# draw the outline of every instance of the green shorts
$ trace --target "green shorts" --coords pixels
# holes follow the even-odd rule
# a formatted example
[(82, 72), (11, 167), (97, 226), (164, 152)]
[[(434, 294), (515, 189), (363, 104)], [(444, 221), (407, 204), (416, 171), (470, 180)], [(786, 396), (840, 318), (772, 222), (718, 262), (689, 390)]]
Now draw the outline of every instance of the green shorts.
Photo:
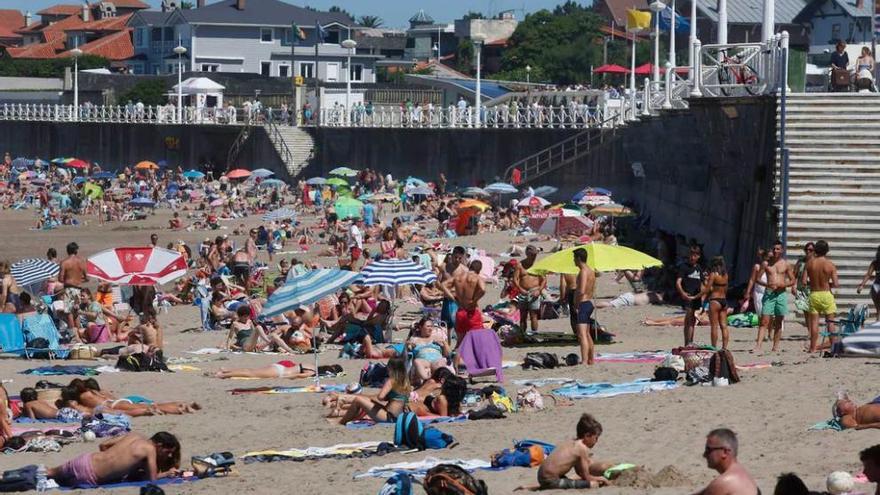
[(786, 291), (770, 292), (769, 291), (764, 294), (762, 301), (762, 316), (786, 317), (788, 311), (788, 295)]

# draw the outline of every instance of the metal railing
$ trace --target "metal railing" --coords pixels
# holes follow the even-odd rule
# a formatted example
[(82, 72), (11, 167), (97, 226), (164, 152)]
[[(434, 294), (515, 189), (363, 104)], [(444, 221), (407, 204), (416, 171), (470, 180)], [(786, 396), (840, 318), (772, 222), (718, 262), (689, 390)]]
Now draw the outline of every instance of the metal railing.
[(250, 136), (252, 128), (250, 124), (248, 123), (243, 126), (229, 150), (227, 157), (227, 166), (231, 168), (233, 164), (238, 157), (244, 144)]
[(764, 42), (758, 43), (721, 44), (701, 45), (697, 42), (694, 72), (696, 77), (695, 86), (690, 96), (709, 96), (713, 97), (761, 95), (778, 93), (783, 85), (787, 85), (786, 59), (788, 55), (789, 37), (788, 33), (784, 31)]
[(44, 121), (67, 122), (132, 123), (153, 124), (235, 124), (246, 123), (249, 115), (234, 108), (206, 108), (184, 107), (179, 119), (177, 110), (173, 105), (161, 106), (108, 106), (82, 105), (77, 108), (71, 105), (31, 104), (13, 104), (5, 103), (0, 106), (0, 120)]
[(299, 164), (294, 163), (294, 156), (288, 145), (282, 135), (277, 125), (270, 119), (268, 119), (265, 126), (271, 140), (283, 161), (288, 168), (298, 166)]

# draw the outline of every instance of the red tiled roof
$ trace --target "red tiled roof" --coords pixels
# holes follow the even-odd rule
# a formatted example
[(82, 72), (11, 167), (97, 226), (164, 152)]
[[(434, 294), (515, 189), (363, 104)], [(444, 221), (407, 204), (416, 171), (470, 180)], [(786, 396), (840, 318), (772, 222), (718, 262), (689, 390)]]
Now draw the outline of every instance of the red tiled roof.
[[(131, 39), (130, 30), (126, 30), (107, 35), (78, 47), (83, 53), (100, 56), (110, 60), (124, 60), (134, 56), (134, 47)], [(69, 51), (65, 51), (56, 55), (58, 59), (70, 56)]]
[[(148, 9), (149, 5), (145, 3), (140, 0), (105, 0), (109, 3), (113, 3), (117, 8), (144, 9)], [(93, 7), (98, 5), (99, 2), (91, 4)]]
[[(36, 43), (21, 47), (9, 47), (6, 51), (11, 58), (30, 59), (43, 59), (54, 58), (59, 44), (57, 43)], [(61, 46), (63, 49), (63, 42)]]
[(80, 13), (82, 8), (80, 5), (72, 4), (58, 4), (39, 11), (38, 10), (37, 15), (74, 15)]
[(86, 22), (72, 23), (63, 27), (63, 31), (118, 31), (125, 30), (127, 22), (133, 14), (128, 14), (123, 16), (113, 17)]
[(6, 39), (4, 40), (13, 39), (19, 40), (23, 37), (21, 35), (16, 33), (10, 28), (4, 26), (0, 26), (0, 39)]
[(43, 30), (37, 31), (43, 36), (43, 42), (20, 47), (6, 49), (11, 58), (42, 59), (69, 56), (65, 44), (67, 38), (66, 31), (108, 32), (107, 35), (79, 47), (84, 53), (98, 55), (113, 60), (122, 60), (133, 55), (133, 47), (126, 24), (131, 15), (127, 15), (87, 22), (83, 22), (78, 16), (73, 15), (47, 26), (41, 26)]
[(25, 20), (23, 15), (20, 11), (13, 9), (0, 9), (0, 26), (9, 30), (13, 30), (21, 28), (25, 26)]

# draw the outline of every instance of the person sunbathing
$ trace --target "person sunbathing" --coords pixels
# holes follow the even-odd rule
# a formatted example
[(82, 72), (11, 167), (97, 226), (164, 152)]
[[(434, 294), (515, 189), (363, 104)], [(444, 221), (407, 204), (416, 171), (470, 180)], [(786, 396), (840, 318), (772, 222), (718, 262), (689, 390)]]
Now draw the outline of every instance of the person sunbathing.
[(83, 405), (94, 408), (101, 406), (120, 410), (130, 415), (128, 411), (139, 411), (145, 407), (155, 414), (186, 414), (201, 410), (201, 406), (195, 402), (187, 403), (183, 402), (143, 403), (134, 403), (143, 398), (133, 396), (120, 398), (109, 392), (101, 389), (97, 381), (93, 377), (84, 380), (78, 379), (72, 380), (70, 386), (76, 389), (79, 393), (78, 402)]
[(281, 350), (289, 354), (295, 353), (283, 340), (278, 329), (273, 329), (267, 333), (262, 326), (255, 323), (251, 318), (251, 309), (246, 305), (240, 305), (236, 311), (236, 319), (231, 326), (227, 336), (226, 349), (239, 350), (246, 352), (258, 352), (276, 350)]
[(137, 433), (131, 433), (105, 441), (99, 445), (99, 452), (83, 454), (60, 466), (49, 468), (47, 472), (48, 478), (55, 480), (59, 485), (75, 487), (91, 487), (123, 481), (154, 480), (177, 476), (180, 460), (180, 444), (175, 436), (167, 432), (159, 432), (148, 439)]
[(851, 400), (847, 397), (835, 401), (833, 409), (836, 417), (844, 429), (853, 429), (857, 430), (868, 429), (880, 429), (880, 398), (876, 399), (870, 403), (858, 406)]
[(399, 414), (405, 411), (410, 398), (411, 386), (404, 359), (400, 358), (391, 358), (387, 366), (389, 377), (375, 398), (360, 395), (354, 396), (348, 409), (338, 423), (343, 425), (366, 416), (377, 422), (393, 422)]
[(59, 409), (67, 408), (75, 410), (84, 417), (90, 417), (102, 413), (118, 415), (126, 415), (132, 417), (150, 416), (160, 414), (157, 410), (146, 406), (131, 407), (125, 410), (119, 409), (112, 407), (112, 402), (106, 405), (98, 404), (94, 406), (89, 406), (79, 402), (80, 394), (75, 387), (68, 386), (61, 389), (61, 398), (56, 401), (56, 407)]
[(447, 366), (451, 350), (447, 339), (442, 332), (438, 332), (432, 321), (428, 318), (423, 318), (415, 324), (412, 335), (407, 341), (407, 345), (411, 349), (413, 357), (413, 377), (420, 382), (427, 380), (436, 369)]
[(429, 394), (419, 396), (419, 399), (413, 400), (410, 404), (410, 410), (418, 416), (456, 416), (461, 414), (461, 404), (467, 391), (467, 382), (464, 378), (450, 374), (443, 374), (440, 383), (440, 388)]
[(22, 402), (22, 415), (32, 419), (55, 419), (58, 417), (59, 409), (56, 405), (48, 401), (38, 399), (37, 391), (33, 388), (28, 387), (21, 390), (19, 395)]
[(661, 304), (664, 302), (663, 293), (651, 291), (638, 293), (628, 292), (621, 294), (617, 297), (608, 301), (598, 301), (594, 304), (596, 308), (618, 308), (632, 306), (645, 306), (651, 304)]
[(212, 376), (223, 379), (236, 378), (272, 378), (295, 379), (306, 378), (315, 376), (316, 372), (314, 367), (300, 363), (296, 363), (288, 360), (283, 360), (266, 366), (254, 368), (246, 368), (228, 369), (222, 368)]

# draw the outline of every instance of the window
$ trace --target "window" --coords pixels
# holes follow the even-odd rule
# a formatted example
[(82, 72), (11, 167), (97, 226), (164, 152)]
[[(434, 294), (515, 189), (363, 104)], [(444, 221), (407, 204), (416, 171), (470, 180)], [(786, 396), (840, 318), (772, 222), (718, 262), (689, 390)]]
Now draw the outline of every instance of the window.
[(209, 64), (205, 63), (207, 64), (201, 64), (201, 71), (204, 72), (219, 72), (220, 68), (220, 64)]
[(841, 28), (841, 24), (839, 23), (834, 23), (832, 26), (831, 43), (835, 42), (841, 39), (840, 36)]
[(331, 30), (329, 31), (325, 31), (325, 36), (324, 43), (331, 44), (340, 44), (340, 34), (338, 30)]
[(352, 64), (350, 67), (350, 72), (349, 76), (351, 81), (356, 82), (363, 82), (363, 64)]
[(406, 43), (405, 47), (411, 49), (415, 48), (415, 39), (411, 37), (408, 37), (406, 41)]
[(144, 42), (144, 34), (145, 29), (143, 28), (137, 28), (135, 31), (135, 45), (138, 47), (143, 47), (145, 43)]
[(160, 64), (152, 64), (152, 67), (151, 74), (155, 74), (156, 75), (160, 74)]
[(272, 63), (270, 62), (261, 61), (260, 64), (261, 69), (260, 70), (261, 75), (267, 77), (271, 76), (271, 69)]
[(314, 72), (314, 62), (300, 62), (299, 65), (299, 75), (304, 78), (311, 78), (315, 77)]
[(260, 37), (261, 43), (273, 43), (273, 28), (261, 28)]
[(285, 78), (290, 77), (290, 66), (285, 64), (280, 64), (278, 67), (278, 77), (282, 77)]
[(326, 75), (325, 80), (329, 82), (335, 82), (339, 80), (339, 63), (326, 63)]
[(160, 27), (155, 27), (151, 29), (151, 39), (153, 42), (157, 42), (162, 41), (162, 28)]
[(173, 41), (174, 39), (174, 28), (172, 27), (165, 27), (164, 30), (164, 41)]

